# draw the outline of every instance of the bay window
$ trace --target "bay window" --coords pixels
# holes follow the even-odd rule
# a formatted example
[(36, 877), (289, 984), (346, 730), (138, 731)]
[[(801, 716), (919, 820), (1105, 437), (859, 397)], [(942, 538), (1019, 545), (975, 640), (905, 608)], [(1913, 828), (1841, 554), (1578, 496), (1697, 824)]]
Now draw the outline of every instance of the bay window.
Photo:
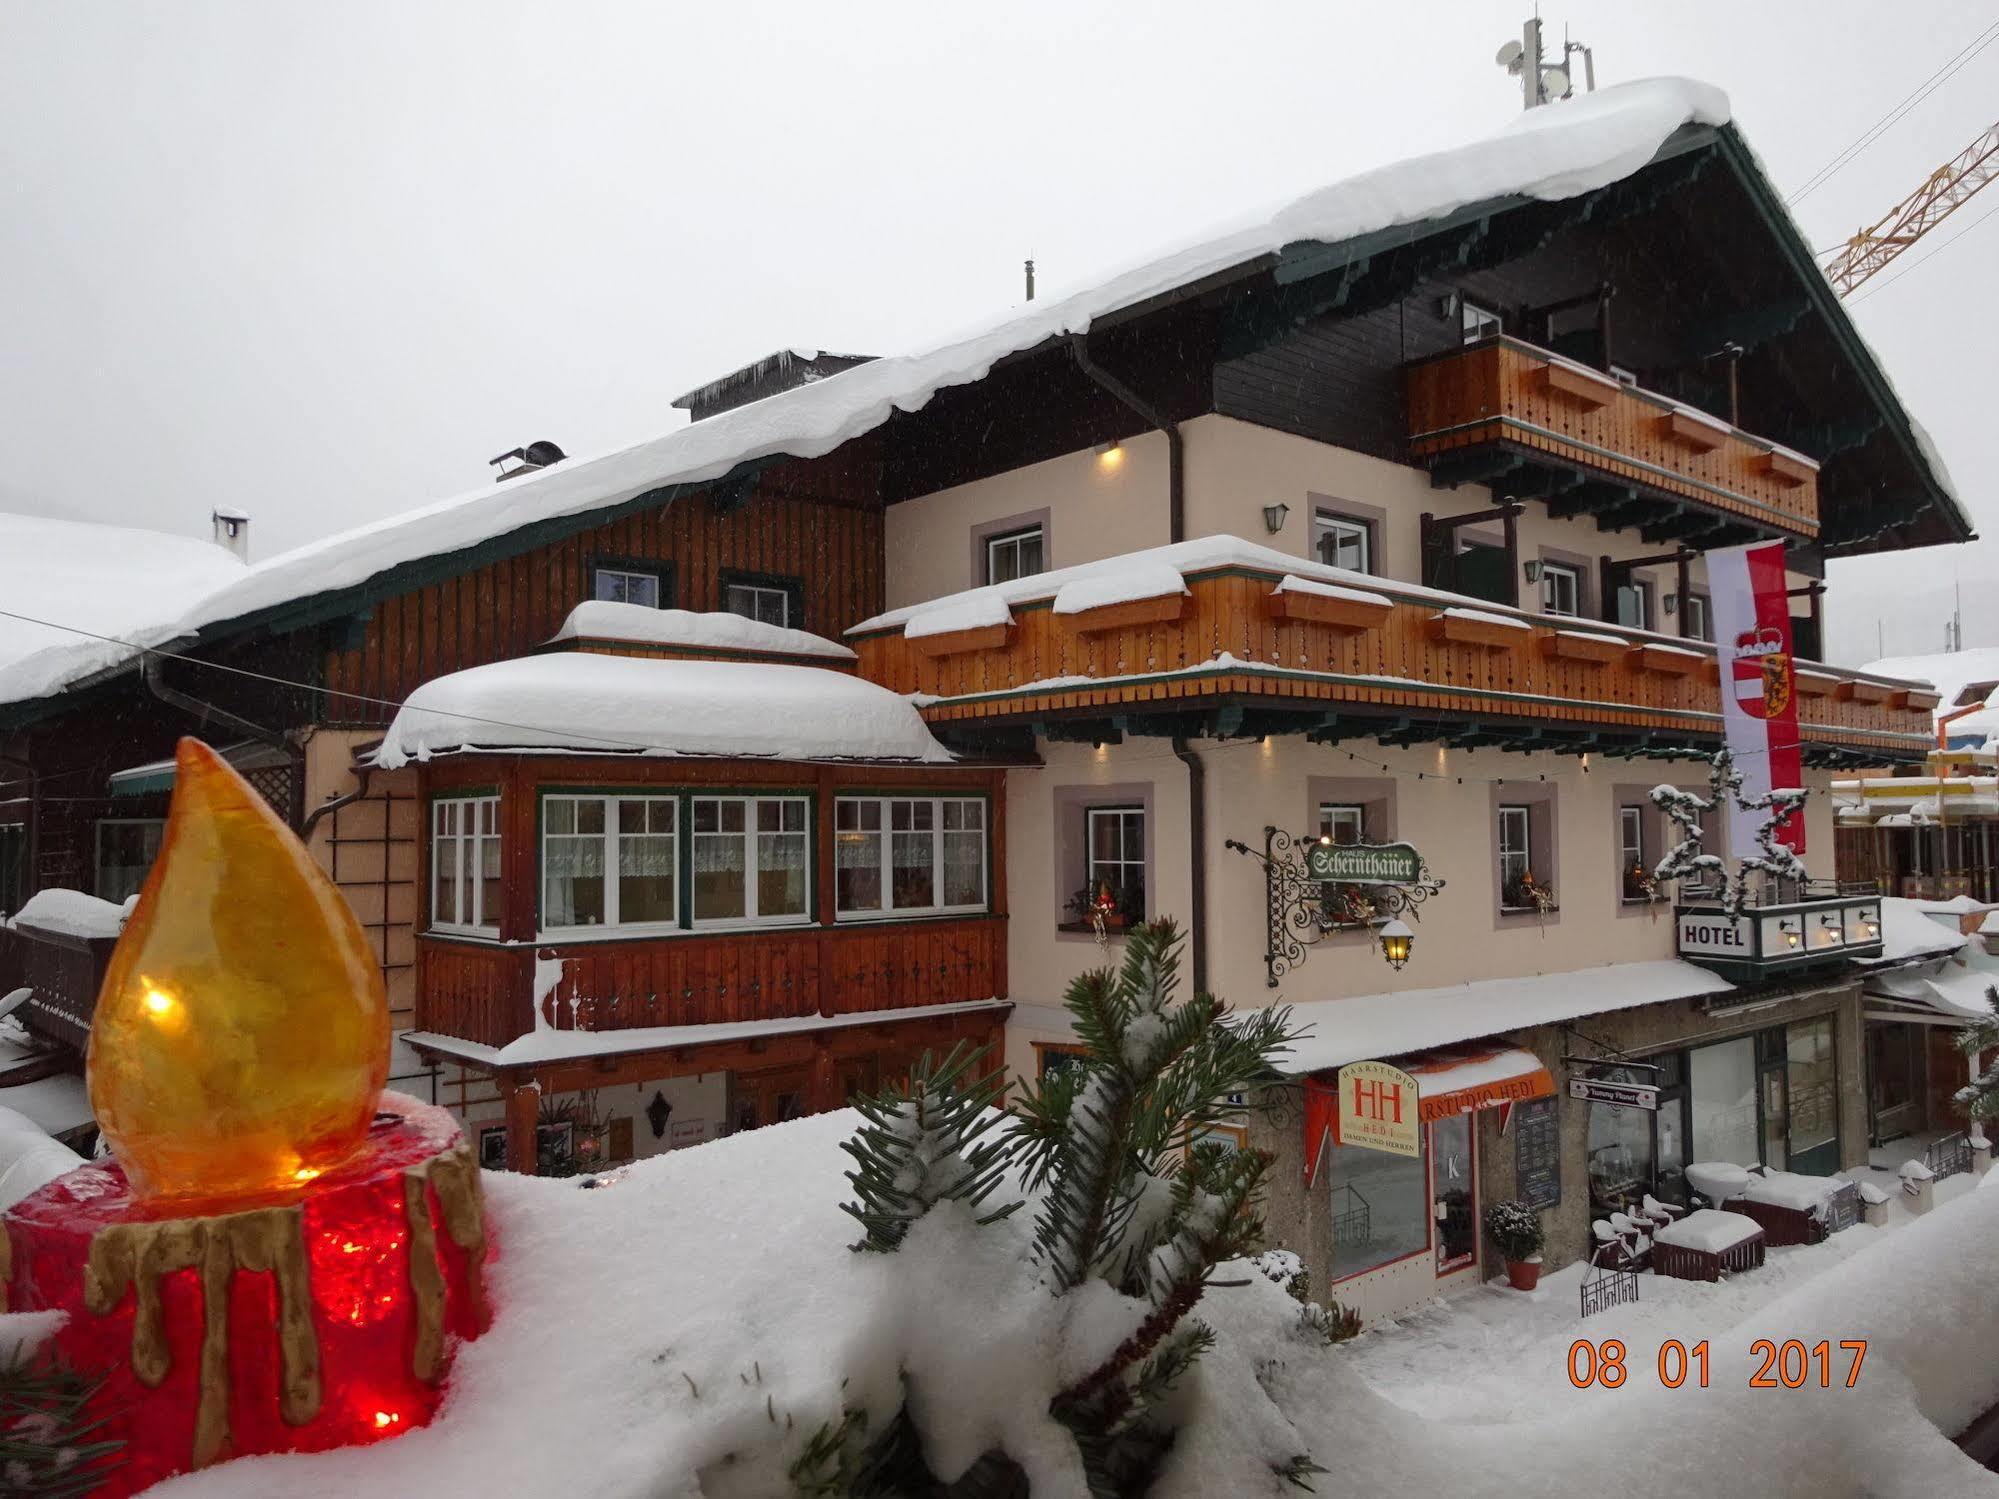
[(986, 902), (986, 809), (984, 801), (972, 798), (841, 797), (835, 807), (836, 909), (841, 916), (984, 909)]
[(692, 919), (696, 925), (730, 922), (804, 920), (809, 912), (808, 845), (809, 800), (803, 797), (699, 797), (691, 799), (693, 872)]
[(430, 886), (432, 927), (442, 930), (497, 934), (500, 914), (500, 867), (499, 804), (496, 795), (440, 799), (432, 803)]
[(675, 925), (678, 905), (678, 804), (672, 796), (561, 794), (542, 798), (542, 883), (541, 926), (544, 932), (600, 927), (654, 929)]

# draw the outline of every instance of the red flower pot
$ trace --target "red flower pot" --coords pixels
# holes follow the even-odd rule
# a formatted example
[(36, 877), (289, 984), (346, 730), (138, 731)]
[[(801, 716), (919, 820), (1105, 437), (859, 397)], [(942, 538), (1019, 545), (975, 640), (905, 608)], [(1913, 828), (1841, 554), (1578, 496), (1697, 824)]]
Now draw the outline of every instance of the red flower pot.
[(1505, 1265), (1508, 1282), (1513, 1289), (1525, 1292), (1535, 1290), (1542, 1270), (1542, 1260), (1537, 1256), (1527, 1260), (1506, 1260)]

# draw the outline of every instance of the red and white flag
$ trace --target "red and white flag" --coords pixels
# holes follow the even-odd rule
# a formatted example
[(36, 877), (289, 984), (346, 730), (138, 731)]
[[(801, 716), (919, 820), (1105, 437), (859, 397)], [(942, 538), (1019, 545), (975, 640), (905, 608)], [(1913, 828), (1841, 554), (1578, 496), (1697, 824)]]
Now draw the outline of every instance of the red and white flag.
[[(1772, 541), (1710, 551), (1705, 554), (1718, 655), (1725, 739), (1743, 779), (1742, 795), (1749, 798), (1803, 784), (1784, 542)], [(1737, 859), (1757, 855), (1756, 836), (1769, 814), (1729, 807), (1730, 851)], [(1775, 840), (1802, 854), (1806, 845), (1803, 813), (1795, 812), (1777, 829)]]

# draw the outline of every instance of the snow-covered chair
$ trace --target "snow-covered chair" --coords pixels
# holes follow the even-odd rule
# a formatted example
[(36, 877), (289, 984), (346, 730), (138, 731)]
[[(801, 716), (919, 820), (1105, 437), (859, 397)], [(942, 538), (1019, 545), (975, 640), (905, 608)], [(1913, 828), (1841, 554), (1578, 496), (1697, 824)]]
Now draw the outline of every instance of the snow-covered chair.
[(1660, 1201), (1648, 1193), (1643, 1196), (1640, 1215), (1652, 1224), (1654, 1232), (1684, 1215), (1686, 1209), (1677, 1205)]
[[(1600, 1267), (1626, 1271), (1643, 1270), (1649, 1263), (1650, 1237), (1631, 1228), (1627, 1216), (1619, 1212), (1608, 1218), (1598, 1218), (1592, 1222), (1592, 1233), (1596, 1243), (1591, 1262)], [(1616, 1220), (1623, 1220), (1624, 1226), (1619, 1226)]]

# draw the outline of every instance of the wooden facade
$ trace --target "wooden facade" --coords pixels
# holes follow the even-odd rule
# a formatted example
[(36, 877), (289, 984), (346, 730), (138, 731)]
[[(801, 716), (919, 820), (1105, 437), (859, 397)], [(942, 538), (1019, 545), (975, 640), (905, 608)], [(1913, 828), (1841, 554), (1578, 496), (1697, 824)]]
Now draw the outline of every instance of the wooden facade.
[(790, 582), (803, 609), (793, 626), (830, 638), (883, 607), (882, 513), (874, 498), (871, 475), (857, 458), (838, 464), (792, 464), (764, 476), (748, 501), (727, 510), (706, 497), (683, 499), (626, 514), (544, 545), (456, 571), (376, 604), (325, 654), (326, 722), (345, 725), (386, 723), (402, 698), (424, 681), (473, 666), (528, 654), (552, 638), (575, 605), (592, 597), (593, 565), (654, 567), (662, 574), (666, 605), (698, 611), (721, 610), (723, 584), (729, 577)]
[[(1372, 620), (1301, 618), (1277, 573), (1230, 567), (1186, 576), (1189, 593), (1181, 618), (1146, 621), (1113, 630), (1083, 630), (1044, 601), (1017, 604), (1004, 644), (937, 655), (893, 626), (855, 639), (865, 676), (898, 692), (936, 695), (921, 711), (938, 725), (1054, 713), (1120, 713), (1140, 706), (1166, 710), (1227, 697), (1258, 697), (1304, 709), (1316, 705), (1391, 718), (1400, 710), (1581, 728), (1598, 727), (1719, 734), (1721, 706), (1712, 648), (1587, 621), (1569, 621), (1482, 606), (1483, 620), (1446, 614), (1447, 600), (1385, 580), (1370, 580), (1369, 588), (1390, 601)], [(1875, 702), (1834, 694), (1804, 700), (1802, 730), (1808, 744), (1918, 758), (1932, 740), (1929, 713), (1893, 705), (1894, 683)], [(1627, 642), (1613, 652), (1556, 650), (1565, 631)], [(1857, 677), (1838, 668), (1818, 668), (1843, 683)]]
[(1554, 456), (1596, 477), (1656, 492), (1808, 541), (1820, 531), (1816, 463), (1708, 416), (1513, 338), (1501, 336), (1414, 363), (1404, 371), (1410, 455), (1419, 462), (1494, 444), (1507, 444)]

